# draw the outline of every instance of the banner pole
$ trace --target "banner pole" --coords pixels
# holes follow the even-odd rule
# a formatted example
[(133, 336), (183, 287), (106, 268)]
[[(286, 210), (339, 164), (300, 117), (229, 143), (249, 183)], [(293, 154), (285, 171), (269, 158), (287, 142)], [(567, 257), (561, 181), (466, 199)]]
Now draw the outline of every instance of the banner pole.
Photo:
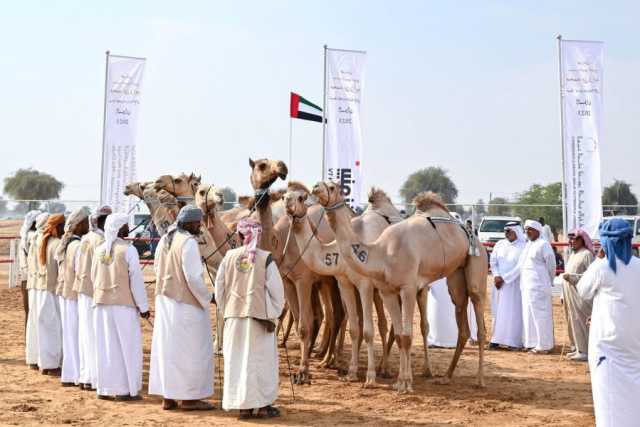
[(291, 117), (290, 116), (289, 136), (289, 153), (288, 166), (289, 176), (292, 177), (292, 149), (292, 125), (293, 121)]
[(323, 99), (322, 122), (323, 129), (322, 136), (322, 175), (321, 175), (323, 182), (325, 179), (325, 168), (326, 146), (326, 105), (327, 101), (326, 92), (327, 81), (326, 83), (327, 73), (327, 46), (325, 43), (324, 48), (324, 55), (323, 78)]
[(100, 179), (100, 195), (99, 197), (100, 203), (101, 206), (104, 202), (103, 198), (104, 172), (105, 145), (106, 127), (106, 117), (107, 101), (108, 81), (108, 77), (109, 61), (110, 51), (108, 50), (104, 53), (106, 54), (105, 69), (104, 99), (103, 104), (103, 120), (102, 143), (101, 168)]
[(562, 64), (562, 48), (561, 44), (562, 40), (562, 36), (560, 33), (557, 37), (558, 55), (559, 84), (560, 90), (560, 109), (561, 127), (562, 165), (561, 183), (562, 193), (562, 207), (563, 229), (563, 233), (565, 240), (568, 234), (567, 231), (567, 203), (566, 198), (567, 194), (565, 174), (565, 161), (566, 163), (565, 155), (565, 139), (564, 101), (563, 69)]

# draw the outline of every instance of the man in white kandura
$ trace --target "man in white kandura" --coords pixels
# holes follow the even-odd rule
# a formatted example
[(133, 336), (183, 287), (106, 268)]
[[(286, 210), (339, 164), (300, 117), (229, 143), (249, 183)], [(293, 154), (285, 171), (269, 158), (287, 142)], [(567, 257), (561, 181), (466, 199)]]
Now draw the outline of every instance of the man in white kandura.
[(240, 418), (267, 417), (279, 417), (279, 410), (272, 406), (278, 395), (279, 383), (278, 353), (275, 332), (276, 322), (284, 307), (284, 289), (279, 271), (269, 252), (257, 248), (262, 229), (260, 223), (250, 218), (244, 218), (238, 225), (237, 229), (244, 245), (227, 252), (218, 270), (215, 286), (215, 298), (225, 319), (223, 348), (224, 362), (224, 379), (223, 410), (240, 409)]
[(36, 304), (36, 291), (35, 286), (37, 262), (36, 249), (36, 238), (38, 230), (42, 231), (49, 214), (44, 214), (39, 211), (30, 211), (25, 218), (20, 234), (21, 239), (20, 244), (20, 265), (21, 279), (27, 294), (26, 311), (25, 350), (25, 361), (30, 368), (37, 370), (37, 353), (36, 312), (35, 308)]
[(510, 349), (518, 349), (522, 347), (523, 322), (522, 299), (520, 287), (520, 275), (516, 268), (521, 254), (526, 244), (523, 230), (519, 222), (508, 222), (505, 227), (505, 238), (496, 244), (490, 256), (490, 263), (492, 274), (494, 278), (494, 288), (492, 292), (493, 333), (489, 347), (494, 349), (504, 345)]
[(640, 260), (632, 255), (633, 228), (623, 219), (611, 219), (600, 225), (600, 235), (602, 250), (598, 258), (593, 262), (577, 285), (577, 290), (580, 297), (593, 303), (589, 336), (589, 349), (588, 354), (596, 423), (598, 427), (636, 427), (640, 421)]
[(458, 331), (455, 313), (455, 306), (448, 291), (447, 282), (446, 278), (442, 278), (430, 283), (429, 294), (427, 301), (427, 315), (429, 326), (428, 345), (434, 347), (455, 348), (457, 343), (458, 335)]
[(61, 237), (64, 232), (65, 218), (63, 214), (50, 215), (41, 237), (38, 240), (38, 277), (36, 283), (39, 295), (37, 309), (38, 365), (43, 375), (59, 376), (62, 359), (62, 330), (59, 303), (56, 293), (58, 282), (58, 266), (55, 255)]
[(593, 245), (589, 235), (582, 229), (578, 229), (568, 235), (572, 248), (572, 253), (566, 265), (563, 277), (563, 291), (564, 309), (572, 351), (567, 356), (570, 360), (586, 362), (588, 358), (588, 331), (587, 321), (591, 314), (592, 309), (591, 302), (582, 300), (579, 296), (575, 287), (582, 276), (594, 260)]
[(555, 276), (556, 264), (555, 255), (548, 241), (544, 240), (541, 236), (543, 229), (539, 222), (528, 219), (525, 223), (525, 230), (529, 241), (523, 250), (516, 268), (520, 273), (520, 282), (522, 298), (524, 341), (524, 348), (535, 354), (547, 354), (553, 349), (554, 341), (552, 303), (552, 284)]
[(93, 323), (93, 294), (94, 288), (91, 276), (92, 261), (95, 248), (104, 241), (104, 225), (107, 217), (112, 211), (110, 207), (105, 205), (99, 208), (89, 219), (90, 231), (80, 240), (80, 249), (76, 252), (77, 262), (77, 268), (76, 279), (73, 289), (78, 295), (78, 325), (80, 368), (80, 388), (89, 391), (96, 390), (96, 374), (95, 333)]
[(197, 241), (193, 237), (199, 234), (203, 213), (199, 208), (188, 205), (180, 210), (175, 227), (162, 237), (155, 252), (156, 293), (155, 304), (155, 321), (152, 341), (149, 384), (149, 394), (159, 395), (163, 397), (163, 409), (169, 410), (178, 408), (177, 400), (181, 401), (180, 408), (184, 410), (213, 410), (214, 406), (203, 400), (213, 395), (214, 387), (213, 341), (209, 306), (213, 297), (203, 279), (203, 267)]
[(63, 338), (63, 356), (61, 380), (63, 386), (77, 386), (80, 382), (80, 372), (78, 324), (78, 315), (77, 294), (73, 289), (76, 277), (77, 265), (77, 259), (76, 254), (80, 246), (80, 238), (89, 231), (89, 211), (85, 208), (79, 208), (70, 214), (66, 222), (63, 235), (56, 253), (56, 259), (58, 263), (59, 281), (62, 285), (60, 295), (60, 307)]
[(148, 302), (137, 250), (128, 242), (123, 239), (129, 235), (128, 215), (115, 213), (108, 216), (105, 223), (105, 241), (96, 248), (92, 263), (92, 281), (94, 285), (94, 322), (96, 346), (97, 372), (97, 391), (99, 399), (140, 400), (139, 392), (142, 388), (142, 373), (143, 361), (141, 328), (138, 316), (149, 318)]

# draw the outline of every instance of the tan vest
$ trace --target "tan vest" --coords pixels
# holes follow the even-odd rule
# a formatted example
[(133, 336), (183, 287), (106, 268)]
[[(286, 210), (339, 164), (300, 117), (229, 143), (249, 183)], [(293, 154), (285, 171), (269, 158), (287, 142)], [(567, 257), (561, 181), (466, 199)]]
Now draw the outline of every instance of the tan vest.
[(103, 245), (94, 252), (95, 259), (96, 273), (93, 298), (95, 304), (114, 305), (122, 305), (136, 307), (133, 298), (129, 276), (129, 267), (126, 258), (126, 253), (130, 244), (122, 240), (118, 240), (113, 243), (110, 259), (105, 256)]
[[(60, 242), (60, 238), (50, 237), (47, 242), (46, 258), (46, 262), (44, 266), (40, 264), (39, 255), (37, 260), (38, 266), (38, 277), (36, 283), (36, 289), (49, 291), (55, 294), (58, 286), (58, 263), (55, 258), (55, 252)], [(42, 245), (42, 235), (38, 239), (38, 246)]]
[(245, 260), (245, 247), (240, 247), (227, 252), (224, 268), (224, 318), (252, 318), (270, 320), (267, 315), (266, 304), (266, 262), (270, 252), (258, 249), (253, 266)]
[(93, 294), (94, 287), (91, 280), (91, 274), (93, 254), (95, 250), (104, 240), (103, 236), (93, 231), (91, 231), (82, 237), (80, 244), (80, 258), (78, 264), (78, 269), (75, 282), (72, 289), (77, 292), (91, 297)]
[(73, 289), (76, 277), (76, 273), (74, 269), (74, 265), (76, 254), (80, 247), (80, 240), (74, 238), (67, 246), (64, 262), (61, 264), (64, 272), (63, 277), (63, 285), (61, 295), (66, 299), (73, 300), (77, 300), (77, 293)]
[(182, 269), (182, 254), (183, 248), (186, 242), (194, 237), (188, 234), (176, 231), (170, 248), (166, 246), (167, 241), (166, 238), (161, 252), (156, 260), (157, 264), (156, 296), (163, 295), (176, 301), (183, 303), (190, 304), (203, 309), (190, 290)]
[(36, 289), (37, 280), (38, 276), (38, 249), (37, 240), (38, 234), (34, 233), (29, 236), (29, 246), (27, 258), (27, 268), (28, 270), (27, 275), (27, 289)]

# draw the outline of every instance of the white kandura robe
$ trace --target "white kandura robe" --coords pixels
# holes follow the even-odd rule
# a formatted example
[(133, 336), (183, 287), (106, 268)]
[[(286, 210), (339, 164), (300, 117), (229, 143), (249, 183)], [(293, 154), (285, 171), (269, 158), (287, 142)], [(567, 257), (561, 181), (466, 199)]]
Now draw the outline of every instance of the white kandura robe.
[[(59, 300), (61, 315), (62, 331), (63, 355), (61, 377), (61, 382), (79, 384), (80, 382), (80, 367), (79, 344), (78, 321), (78, 303), (77, 299), (68, 299), (60, 295)], [(78, 267), (77, 258), (75, 256), (73, 269), (75, 273)], [(64, 263), (60, 263), (60, 275), (64, 270)]]
[[(31, 365), (38, 365), (38, 359), (37, 310), (39, 303), (39, 298), (40, 292), (32, 287), (27, 291), (28, 295), (29, 312), (27, 319), (25, 342), (25, 356), (26, 364)], [(32, 232), (29, 236), (29, 246), (27, 258), (27, 262), (33, 265), (37, 264), (37, 241), (38, 233)], [(28, 286), (34, 286), (36, 281), (37, 272), (32, 269), (27, 269), (27, 278)]]
[[(214, 392), (213, 340), (209, 307), (211, 300), (211, 294), (204, 281), (202, 264), (197, 241), (192, 238), (185, 242), (182, 252), (182, 270), (187, 280), (189, 289), (202, 307), (179, 302), (163, 295), (157, 295), (155, 299), (155, 319), (152, 342), (149, 383), (149, 394), (160, 395), (167, 399), (180, 400), (198, 400), (212, 396)], [(156, 261), (164, 249), (166, 240), (166, 234), (160, 241), (156, 250)], [(159, 273), (156, 266), (156, 281)]]
[[(127, 248), (126, 257), (129, 269), (129, 279), (134, 302), (137, 307), (118, 305), (111, 305), (95, 304), (94, 318), (97, 370), (97, 395), (112, 396), (137, 396), (142, 388), (142, 371), (143, 365), (142, 338), (139, 313), (149, 311), (146, 292), (138, 254), (135, 248), (131, 245)], [(96, 265), (99, 261), (98, 257), (93, 257), (92, 280), (95, 284)], [(95, 250), (97, 254), (104, 243)]]
[(612, 272), (606, 259), (597, 259), (591, 265), (577, 285), (578, 294), (584, 300), (593, 303), (589, 336), (589, 349), (588, 354), (596, 422), (597, 427), (636, 427), (640, 421), (640, 259), (632, 257), (629, 264), (625, 265), (617, 258), (616, 263), (617, 273)]
[(61, 367), (62, 357), (62, 329), (59, 303), (57, 295), (53, 292), (45, 290), (38, 290), (37, 304), (37, 324), (38, 346), (38, 365), (41, 370), (48, 369), (57, 369)]
[[(78, 293), (78, 335), (80, 368), (80, 375), (79, 382), (83, 384), (90, 384), (92, 388), (96, 388), (97, 380), (97, 367), (96, 348), (94, 318), (94, 312), (95, 310), (92, 297), (82, 293)], [(75, 262), (78, 267), (81, 253), (80, 248), (76, 252)], [(103, 231), (96, 228), (93, 232), (103, 235)]]
[(492, 310), (493, 318), (491, 343), (520, 348), (523, 344), (523, 315), (519, 273), (513, 271), (518, 264), (519, 258), (526, 244), (522, 239), (511, 242), (507, 239), (503, 239), (496, 244), (491, 254), (490, 261), (491, 270), (494, 277), (500, 276), (504, 281), (502, 286), (499, 290), (494, 285), (491, 290), (492, 294)]
[[(431, 284), (427, 301), (427, 317), (429, 324), (429, 332), (427, 341), (429, 345), (448, 348), (452, 348), (456, 347), (458, 338), (458, 330), (455, 312), (455, 306), (448, 291), (447, 282), (446, 277), (435, 281)], [(466, 311), (467, 312), (470, 331), (470, 338), (477, 341), (477, 323), (475, 317), (475, 312), (470, 300)]]
[(524, 343), (524, 348), (534, 348), (539, 351), (552, 350), (554, 343), (552, 301), (552, 284), (555, 276), (556, 264), (555, 255), (549, 243), (541, 237), (536, 240), (528, 242), (523, 250), (516, 268), (520, 273), (520, 283), (522, 296)]
[[(267, 333), (264, 326), (256, 320), (249, 318), (225, 318), (223, 347), (224, 363), (224, 385), (222, 406), (224, 410), (261, 408), (271, 404), (277, 399), (279, 386), (279, 370), (277, 342), (275, 333)], [(267, 314), (269, 318), (276, 319), (280, 316), (284, 307), (284, 290), (282, 280), (275, 262), (271, 262), (267, 269), (266, 290)], [(222, 313), (224, 313), (224, 281), (225, 261), (219, 267), (216, 279), (215, 292), (216, 300)]]

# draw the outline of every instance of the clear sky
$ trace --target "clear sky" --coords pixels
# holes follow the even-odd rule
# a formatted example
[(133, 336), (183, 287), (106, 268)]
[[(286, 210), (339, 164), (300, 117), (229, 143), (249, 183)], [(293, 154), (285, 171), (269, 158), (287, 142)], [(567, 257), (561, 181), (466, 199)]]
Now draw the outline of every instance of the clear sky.
[[(289, 127), (288, 111), (289, 91), (296, 91), (315, 103), (322, 103), (323, 45), (368, 51), (363, 104), (364, 160), (367, 184), (380, 186), (396, 199), (402, 182), (414, 170), (431, 165), (446, 167), (460, 190), (460, 203), (521, 191), (531, 184), (559, 181), (561, 172), (556, 36), (605, 41), (605, 104), (604, 135), (601, 143), (603, 184), (608, 184), (615, 178), (627, 180), (640, 192), (639, 153), (640, 119), (640, 1), (334, 1), (320, 2), (288, 1), (111, 1), (105, 2), (71, 1), (16, 1), (3, 3), (0, 19), (0, 88), (0, 178), (24, 166), (47, 171), (67, 184), (63, 198), (97, 199), (99, 179), (105, 52), (148, 57), (138, 140), (138, 173), (141, 180), (154, 179), (158, 174), (196, 171), (206, 182), (231, 186), (241, 193), (248, 192), (248, 156), (287, 159)], [(294, 122), (293, 176), (312, 185), (321, 175), (321, 128), (318, 123)]]

